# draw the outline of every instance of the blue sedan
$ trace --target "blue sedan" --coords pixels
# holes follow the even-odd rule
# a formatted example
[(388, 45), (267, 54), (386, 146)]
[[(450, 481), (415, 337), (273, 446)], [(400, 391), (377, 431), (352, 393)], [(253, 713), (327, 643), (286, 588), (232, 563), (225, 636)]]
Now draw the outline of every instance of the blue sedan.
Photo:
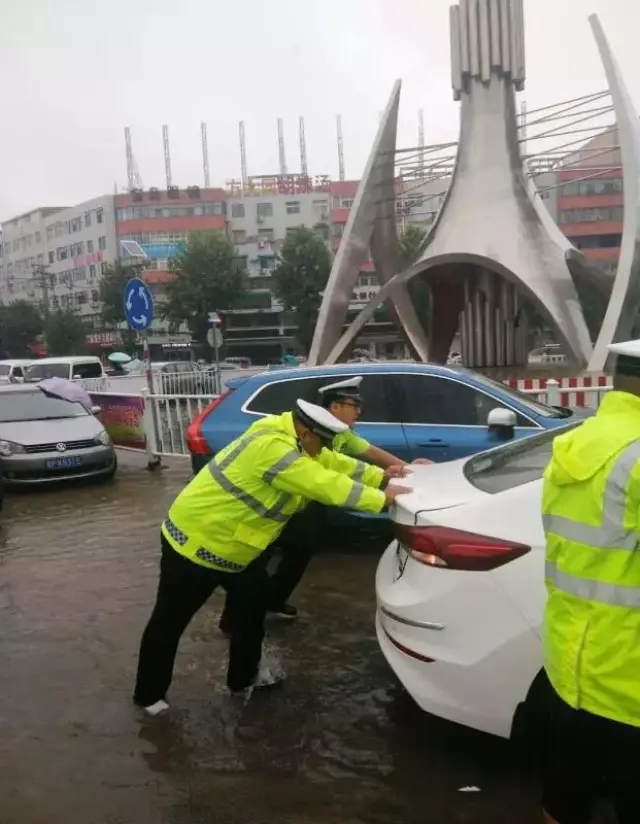
[(427, 458), (436, 462), (455, 460), (495, 446), (497, 441), (487, 425), (488, 413), (497, 408), (512, 410), (516, 417), (515, 437), (524, 437), (549, 428), (565, 425), (572, 416), (589, 414), (591, 410), (574, 410), (550, 407), (485, 376), (461, 367), (448, 367), (426, 364), (384, 362), (281, 369), (229, 380), (226, 387), (227, 391), (191, 422), (187, 438), (194, 470), (198, 470), (217, 452), (238, 436), (259, 417), (291, 410), (299, 397), (316, 403), (318, 389), (322, 386), (351, 376), (362, 375), (361, 393), (364, 400), (363, 411), (354, 430), (367, 441), (409, 462), (419, 458)]

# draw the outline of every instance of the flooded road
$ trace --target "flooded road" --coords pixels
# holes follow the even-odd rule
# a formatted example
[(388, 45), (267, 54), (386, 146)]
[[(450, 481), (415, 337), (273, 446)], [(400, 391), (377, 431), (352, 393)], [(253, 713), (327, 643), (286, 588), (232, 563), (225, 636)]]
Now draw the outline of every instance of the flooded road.
[[(235, 714), (223, 691), (226, 645), (216, 626), (223, 595), (217, 594), (194, 621), (183, 638), (171, 692), (172, 712), (164, 718), (143, 720), (130, 699), (139, 639), (154, 599), (159, 551), (159, 524), (177, 490), (188, 478), (186, 463), (158, 473), (147, 472), (142, 461), (126, 456), (114, 484), (16, 495), (6, 501), (0, 537), (0, 820), (4, 824), (362, 824), (507, 824), (539, 823), (535, 786), (517, 772), (509, 745), (426, 718), (397, 686), (377, 647), (373, 627), (375, 552), (317, 556), (295, 599), (302, 616), (296, 624), (268, 623), (269, 643), (278, 649), (290, 677), (280, 691), (255, 696), (241, 715)], [(481, 792), (461, 793), (460, 787), (478, 786)]]

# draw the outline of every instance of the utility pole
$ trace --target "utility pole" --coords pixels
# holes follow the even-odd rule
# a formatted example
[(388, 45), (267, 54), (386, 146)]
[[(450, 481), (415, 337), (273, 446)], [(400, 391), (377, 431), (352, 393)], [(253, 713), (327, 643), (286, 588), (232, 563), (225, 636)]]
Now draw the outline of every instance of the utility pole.
[(33, 276), (35, 286), (41, 290), (42, 294), (42, 312), (45, 319), (49, 317), (50, 311), (50, 302), (49, 291), (53, 286), (53, 274), (49, 272), (44, 265), (37, 265), (33, 267)]

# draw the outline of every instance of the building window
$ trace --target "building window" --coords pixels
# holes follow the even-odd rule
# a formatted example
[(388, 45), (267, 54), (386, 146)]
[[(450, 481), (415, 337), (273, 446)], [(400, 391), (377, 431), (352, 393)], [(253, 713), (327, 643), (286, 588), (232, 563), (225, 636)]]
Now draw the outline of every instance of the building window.
[(91, 226), (91, 213), (92, 212), (88, 211), (84, 213), (84, 219), (85, 227), (87, 228)]
[(300, 201), (291, 201), (285, 203), (286, 213), (289, 214), (300, 214), (301, 209), (300, 208)]
[(104, 209), (100, 208), (96, 210), (96, 220), (98, 224), (104, 223), (103, 222), (103, 210)]
[(248, 261), (248, 256), (244, 255), (246, 256), (238, 256), (236, 259), (239, 266), (242, 270), (246, 270)]
[(55, 259), (55, 252), (51, 251), (49, 251), (48, 254), (48, 260), (49, 264), (50, 264), (54, 263)]
[(39, 231), (35, 233), (35, 242), (37, 243), (41, 243), (42, 238), (41, 233)]
[(70, 221), (70, 226), (71, 232), (77, 232), (82, 230), (82, 218), (78, 217), (74, 218)]
[(245, 207), (244, 203), (233, 203), (231, 209), (231, 214), (232, 218), (245, 218)]
[(622, 234), (608, 234), (606, 235), (593, 235), (573, 237), (566, 237), (576, 248), (581, 249), (612, 248), (612, 249), (619, 248), (621, 244)]
[(246, 238), (246, 230), (233, 230), (232, 233), (233, 242), (237, 244), (245, 242)]
[(257, 216), (262, 218), (269, 217), (273, 215), (273, 203), (257, 203)]
[(561, 196), (582, 195), (619, 194), (623, 191), (623, 178), (594, 178), (594, 179), (578, 181), (570, 181), (561, 185), (558, 192)]
[(106, 242), (106, 238), (105, 236), (101, 236), (98, 241), (99, 245), (99, 250), (102, 251), (106, 250), (107, 243)]
[(578, 209), (559, 210), (559, 223), (581, 223), (603, 221), (618, 222), (622, 222), (623, 218), (623, 206), (615, 206), (611, 207), (598, 207)]
[(272, 241), (274, 240), (274, 230), (270, 228), (266, 229), (260, 229), (258, 232), (258, 237), (263, 240)]
[(94, 245), (93, 240), (88, 240), (87, 243), (87, 251), (89, 254), (94, 252)]
[(69, 256), (69, 248), (66, 246), (62, 247), (58, 247), (56, 251), (56, 256), (58, 261), (66, 260)]
[(95, 280), (96, 276), (96, 267), (93, 263), (89, 267), (89, 276), (91, 280)]

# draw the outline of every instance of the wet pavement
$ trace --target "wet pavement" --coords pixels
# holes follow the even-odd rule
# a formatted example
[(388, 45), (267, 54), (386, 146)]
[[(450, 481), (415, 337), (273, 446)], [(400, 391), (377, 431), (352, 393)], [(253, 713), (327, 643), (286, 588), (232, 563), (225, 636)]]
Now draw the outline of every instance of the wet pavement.
[[(143, 720), (130, 701), (138, 641), (154, 600), (159, 549), (159, 523), (177, 490), (188, 478), (186, 463), (150, 474), (140, 459), (125, 456), (114, 484), (16, 495), (5, 501), (0, 538), (0, 824), (364, 824), (540, 824), (535, 784), (519, 772), (509, 744), (428, 718), (418, 710), (395, 682), (377, 647), (373, 627), (373, 578), (378, 550), (317, 556), (295, 600), (303, 614), (296, 624), (269, 623), (269, 643), (277, 648), (290, 676), (283, 689), (255, 697), (239, 715), (223, 691), (226, 644), (216, 628), (222, 597), (218, 593), (196, 618), (183, 638), (171, 694), (173, 711), (164, 718)], [(460, 787), (478, 786), (481, 792), (463, 793)]]

